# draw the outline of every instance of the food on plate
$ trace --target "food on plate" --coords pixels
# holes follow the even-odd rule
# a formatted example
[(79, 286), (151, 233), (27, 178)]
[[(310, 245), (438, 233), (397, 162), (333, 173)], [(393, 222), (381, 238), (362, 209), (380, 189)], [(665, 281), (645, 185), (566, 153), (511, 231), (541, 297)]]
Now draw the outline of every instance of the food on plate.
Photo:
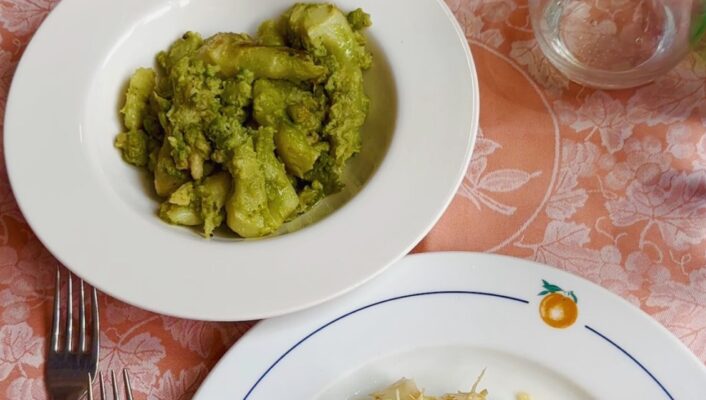
[[(369, 398), (373, 400), (487, 400), (488, 391), (485, 389), (478, 391), (478, 386), (483, 377), (485, 370), (483, 370), (472, 386), (469, 392), (458, 392), (454, 394), (446, 394), (439, 397), (424, 394), (424, 390), (418, 388), (414, 380), (403, 378), (399, 380), (383, 390), (369, 395)], [(519, 392), (516, 396), (516, 400), (533, 400), (530, 395), (524, 392)]]
[(471, 388), (469, 392), (460, 392), (453, 394), (446, 394), (438, 397), (426, 395), (423, 390), (419, 389), (414, 381), (410, 379), (403, 378), (381, 391), (371, 394), (370, 397), (373, 400), (487, 400), (488, 391), (484, 389), (479, 392), (477, 390), (479, 383), (482, 378), (485, 371), (483, 371)]
[(362, 31), (371, 25), (370, 16), (360, 9), (345, 14), (333, 5), (300, 3), (293, 6), (277, 19), (262, 22), (255, 37), (240, 33), (219, 33), (205, 39), (197, 33), (188, 32), (157, 56), (157, 68), (138, 68), (130, 79), (121, 112), (124, 131), (116, 136), (115, 143), (125, 161), (150, 173), (158, 196), (162, 199), (158, 215), (166, 222), (177, 225), (202, 227), (204, 236), (209, 237), (223, 224), (243, 238), (261, 237), (274, 233), (285, 223), (304, 213), (325, 197), (341, 190), (343, 170), (348, 160), (361, 150), (361, 128), (367, 117), (369, 102), (363, 87), (363, 72), (371, 67), (372, 59)]

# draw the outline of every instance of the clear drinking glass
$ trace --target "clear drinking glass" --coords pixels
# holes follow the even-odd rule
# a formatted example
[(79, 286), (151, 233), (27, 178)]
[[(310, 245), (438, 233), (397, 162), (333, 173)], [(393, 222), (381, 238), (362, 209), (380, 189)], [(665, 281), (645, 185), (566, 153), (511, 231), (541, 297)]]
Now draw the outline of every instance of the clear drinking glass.
[(551, 63), (570, 79), (588, 86), (611, 89), (633, 87), (648, 83), (676, 66), (687, 54), (694, 39), (701, 34), (705, 0), (529, 0), (531, 19), (538, 44)]

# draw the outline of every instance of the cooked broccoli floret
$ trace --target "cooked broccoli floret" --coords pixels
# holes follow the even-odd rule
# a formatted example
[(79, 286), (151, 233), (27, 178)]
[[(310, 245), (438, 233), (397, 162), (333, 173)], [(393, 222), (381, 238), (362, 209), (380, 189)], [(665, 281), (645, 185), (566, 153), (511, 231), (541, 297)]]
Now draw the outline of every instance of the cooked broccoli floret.
[(309, 185), (305, 186), (299, 193), (299, 206), (293, 215), (296, 216), (306, 212), (307, 211), (322, 199), (324, 198), (326, 194), (322, 185), (319, 181), (314, 181)]
[(286, 172), (285, 167), (277, 158), (275, 154), (275, 147), (274, 138), (275, 130), (270, 128), (260, 128), (254, 136), (254, 143), (256, 152), (267, 183), (267, 194), (270, 212), (278, 228), (298, 206), (298, 198), (293, 185)]
[(260, 167), (252, 140), (248, 138), (246, 142), (237, 147), (231, 160), (229, 166), (233, 179), (233, 192), (226, 204), (227, 220), (228, 227), (242, 237), (256, 237), (272, 232), (273, 226), (267, 207), (266, 184), (263, 172)]
[(157, 62), (164, 70), (168, 71), (180, 60), (185, 57), (193, 55), (201, 46), (203, 43), (203, 39), (198, 33), (192, 32), (186, 32), (180, 39), (174, 42), (166, 52), (162, 51), (157, 56)]
[(154, 89), (155, 85), (155, 74), (154, 70), (147, 68), (138, 68), (129, 81), (125, 104), (120, 111), (123, 116), (123, 120), (125, 127), (129, 130), (136, 130), (142, 128), (142, 122), (148, 109), (148, 100), (150, 95)]
[[(125, 161), (139, 167), (144, 167), (148, 165), (150, 154), (154, 147), (153, 140), (150, 136), (158, 137), (160, 133), (156, 119), (149, 106), (149, 98), (154, 89), (155, 83), (155, 73), (152, 69), (138, 68), (131, 78), (126, 95), (125, 103), (120, 112), (123, 116), (123, 123), (127, 131), (118, 135), (114, 143), (116, 147), (122, 151), (122, 156)], [(150, 132), (149, 136), (145, 131)]]
[(314, 183), (318, 182), (325, 195), (336, 193), (340, 191), (343, 187), (343, 185), (340, 174), (336, 172), (337, 167), (334, 159), (327, 153), (322, 153), (316, 162), (312, 170), (305, 175), (305, 180)]
[(247, 238), (263, 236), (275, 232), (297, 208), (299, 201), (295, 190), (286, 174), (284, 167), (277, 159), (274, 154), (273, 130), (269, 128), (262, 128), (235, 149), (230, 165), (230, 170), (233, 177), (234, 191), (226, 203), (227, 217), (227, 225), (234, 231), (240, 235)]
[(369, 101), (364, 92), (362, 71), (371, 65), (371, 56), (343, 13), (331, 4), (297, 4), (288, 11), (288, 24), (290, 40), (315, 55), (317, 61), (328, 67), (331, 73), (325, 86), (326, 91), (331, 101), (327, 124), (324, 129), (324, 134), (330, 138), (332, 146), (332, 154), (335, 160), (335, 173), (340, 174), (346, 161), (360, 150), (360, 129), (364, 123), (368, 112)]
[(291, 173), (300, 178), (304, 178), (305, 174), (312, 170), (316, 161), (324, 150), (328, 150), (328, 145), (324, 143), (311, 144), (305, 132), (295, 125), (285, 122), (278, 125), (275, 137), (275, 141), (277, 152), (287, 168)]
[(217, 75), (219, 68), (205, 64), (200, 60), (188, 57), (184, 57), (177, 61), (169, 72), (169, 76), (173, 87), (173, 95), (171, 109), (166, 113), (168, 129), (167, 141), (171, 144), (171, 154), (178, 169), (190, 171), (192, 178), (197, 180), (203, 178), (203, 165), (210, 158), (211, 146), (205, 136), (205, 131), (213, 119), (217, 117), (221, 108), (221, 98), (224, 84), (222, 79)]
[(328, 150), (328, 144), (320, 141), (319, 131), (325, 115), (324, 101), (317, 97), (311, 92), (302, 89), (290, 82), (261, 79), (254, 84), (254, 97), (253, 114), (255, 119), (260, 125), (273, 127), (277, 129), (275, 136), (276, 151), (290, 172), (301, 179), (312, 169), (321, 152)]
[(197, 197), (193, 182), (187, 182), (181, 186), (169, 196), (168, 200), (163, 203), (160, 207), (160, 217), (167, 222), (178, 225), (190, 226), (194, 226), (202, 224), (203, 220), (200, 214)]
[(224, 207), (231, 188), (231, 183), (232, 179), (228, 173), (221, 172), (210, 176), (197, 186), (197, 192), (200, 199), (201, 215), (204, 220), (204, 236), (211, 236), (213, 231), (222, 224), (224, 217)]
[[(240, 112), (245, 107), (251, 104), (253, 97), (253, 84), (255, 77), (251, 71), (246, 69), (241, 71), (233, 78), (225, 81), (223, 91), (221, 95), (221, 99), (224, 106), (231, 106), (237, 108)], [(246, 116), (243, 112), (243, 121)]]
[(365, 47), (358, 39), (353, 28), (344, 14), (337, 8), (330, 4), (299, 3), (295, 5), (285, 14), (288, 19), (288, 35), (291, 42), (295, 45), (313, 54), (315, 58), (333, 71), (348, 67), (356, 67), (366, 69), (371, 65), (371, 55)]
[(171, 156), (171, 146), (168, 141), (164, 141), (158, 153), (157, 158), (156, 165), (154, 169), (154, 184), (156, 193), (162, 197), (168, 196), (188, 180), (188, 175), (183, 171), (177, 169)]
[(253, 108), (253, 116), (260, 125), (267, 126), (275, 126), (284, 120), (289, 120), (308, 132), (317, 133), (320, 129), (326, 113), (325, 106), (326, 100), (323, 93), (314, 93), (290, 82), (278, 80), (258, 79), (253, 86), (254, 103)]
[(224, 171), (210, 176), (200, 183), (188, 182), (179, 187), (160, 207), (160, 217), (167, 222), (178, 225), (191, 226), (203, 225), (204, 236), (210, 237), (215, 229), (221, 225), (224, 219), (223, 212), (225, 203), (230, 190), (231, 180), (230, 176)]
[(354, 31), (358, 31), (368, 27), (372, 26), (372, 22), (369, 14), (365, 12), (360, 8), (359, 8), (347, 14), (347, 19), (351, 27)]
[(247, 128), (243, 127), (238, 119), (235, 117), (224, 115), (218, 115), (211, 123), (206, 132), (206, 135), (213, 145), (213, 151), (211, 155), (212, 160), (222, 164), (226, 163), (231, 159), (233, 152), (236, 148), (247, 140), (248, 136)]
[(122, 151), (122, 155), (124, 160), (129, 163), (139, 167), (143, 167), (147, 165), (150, 152), (148, 135), (142, 130), (139, 129), (121, 133), (117, 136), (115, 142), (115, 146)]

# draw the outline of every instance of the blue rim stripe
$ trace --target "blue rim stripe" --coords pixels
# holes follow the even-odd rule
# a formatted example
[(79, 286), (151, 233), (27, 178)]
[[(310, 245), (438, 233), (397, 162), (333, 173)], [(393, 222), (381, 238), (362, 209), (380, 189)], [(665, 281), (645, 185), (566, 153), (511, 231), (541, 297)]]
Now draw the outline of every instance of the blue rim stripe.
[(462, 294), (467, 295), (475, 295), (493, 297), (522, 303), (529, 304), (529, 301), (523, 299), (499, 294), (487, 292), (470, 291), (450, 290), (452, 291), (437, 291), (417, 293), (399, 296), (383, 300), (358, 308), (340, 316), (323, 325), (304, 337), (291, 347), (276, 360), (257, 380), (242, 399), (247, 400), (254, 390), (267, 375), (289, 354), (307, 340), (319, 332), (339, 321), (343, 319), (359, 312), (376, 306), (395, 301), (405, 299), (424, 296), (433, 295)]
[(673, 396), (670, 393), (660, 381), (639, 361), (623, 348), (619, 345), (601, 333), (589, 326), (585, 324), (585, 328), (597, 335), (609, 343), (620, 351), (629, 358), (645, 372), (661, 389), (668, 397), (670, 400), (674, 400)]

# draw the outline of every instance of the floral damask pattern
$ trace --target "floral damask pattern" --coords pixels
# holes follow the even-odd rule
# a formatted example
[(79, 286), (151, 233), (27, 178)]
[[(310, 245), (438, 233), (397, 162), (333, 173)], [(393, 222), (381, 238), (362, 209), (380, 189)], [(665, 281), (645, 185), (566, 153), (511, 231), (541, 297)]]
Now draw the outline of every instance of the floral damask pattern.
[[(464, 28), (476, 58), (482, 64), (479, 68), (482, 85), (481, 100), (492, 98), (493, 86), (504, 85), (504, 77), (488, 71), (487, 65), (499, 66), (510, 59), (529, 76), (545, 101), (551, 105), (549, 113), (560, 125), (560, 162), (551, 170), (546, 168), (530, 171), (543, 176), (557, 176), (547, 190), (547, 201), (536, 203), (543, 211), (541, 215), (529, 217), (512, 212), (539, 188), (528, 183), (526, 174), (514, 176), (514, 193), (499, 206), (492, 207), (481, 200), (478, 191), (479, 183), (486, 172), (485, 160), (497, 161), (491, 171), (502, 170), (514, 160), (499, 149), (524, 148), (529, 159), (549, 158), (550, 143), (546, 142), (546, 154), (532, 149), (533, 138), (519, 132), (496, 129), (512, 123), (518, 114), (518, 108), (495, 109), (480, 116), (483, 131), (493, 130), (491, 145), (482, 136), (460, 191), (446, 215), (418, 247), (416, 251), (451, 250), (489, 250), (481, 245), (488, 231), (474, 232), (474, 227), (484, 226), (483, 219), (493, 220), (492, 228), (511, 238), (519, 228), (521, 235), (491, 250), (549, 264), (583, 276), (609, 289), (650, 313), (687, 344), (701, 359), (705, 361), (706, 287), (706, 143), (706, 61), (692, 54), (672, 71), (648, 85), (633, 90), (607, 91), (589, 89), (569, 82), (544, 57), (526, 24), (527, 14), (526, 1), (503, 1), (447, 1), (462, 24), (475, 23)], [(462, 213), (464, 203), (484, 209), (481, 217), (476, 212), (471, 220)], [(527, 127), (536, 124), (540, 117), (528, 118), (523, 114)], [(527, 94), (523, 92), (515, 102), (519, 105)], [(486, 50), (495, 55), (494, 60), (488, 59)], [(497, 221), (500, 213), (506, 220)], [(464, 236), (463, 242), (454, 239)]]
[[(546, 61), (532, 36), (525, 0), (446, 0), (462, 26), (477, 59), (483, 102), (481, 122), (482, 131), (466, 177), (447, 214), (415, 251), (454, 250), (489, 250), (543, 262), (579, 274), (613, 291), (649, 313), (687, 344), (702, 360), (706, 360), (706, 134), (706, 62), (692, 55), (669, 74), (642, 88), (613, 92), (587, 89), (571, 83)], [(103, 318), (101, 362), (104, 368), (130, 368), (138, 398), (189, 400), (216, 361), (253, 324), (188, 321), (153, 314), (100, 295)], [(0, 284), (0, 398), (47, 400), (42, 375), (55, 272), (58, 262), (43, 248), (26, 224), (11, 194), (4, 163), (4, 153), (0, 151)], [(28, 41), (57, 0), (0, 0), (0, 130), (12, 75)], [(494, 242), (487, 241), (484, 221), (495, 231)], [(507, 92), (519, 87), (514, 99), (508, 101)], [(511, 82), (512, 88), (497, 89)]]
[(513, 215), (518, 208), (503, 203), (493, 198), (492, 194), (514, 192), (522, 188), (532, 179), (540, 175), (541, 171), (529, 172), (510, 168), (487, 171), (487, 158), (503, 146), (492, 140), (484, 137), (481, 129), (477, 138), (473, 155), (465, 178), (459, 189), (458, 194), (467, 198), (480, 210), (486, 207), (491, 210), (504, 215)]

